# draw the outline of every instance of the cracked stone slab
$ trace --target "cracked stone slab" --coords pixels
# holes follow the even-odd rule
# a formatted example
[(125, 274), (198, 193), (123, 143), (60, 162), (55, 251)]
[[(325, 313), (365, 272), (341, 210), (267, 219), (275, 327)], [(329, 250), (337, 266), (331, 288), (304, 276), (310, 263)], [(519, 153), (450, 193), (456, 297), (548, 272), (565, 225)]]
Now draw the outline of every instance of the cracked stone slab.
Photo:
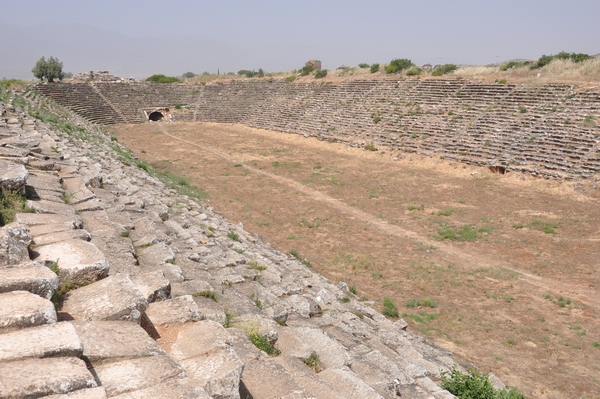
[(173, 399), (212, 399), (201, 387), (193, 387), (193, 385), (188, 378), (180, 378), (182, 379), (170, 380), (145, 388), (111, 397), (114, 399), (146, 399), (150, 398)]
[(60, 276), (61, 280), (72, 280), (75, 285), (81, 285), (99, 280), (107, 276), (109, 269), (109, 263), (105, 256), (93, 243), (75, 239), (65, 241), (34, 248), (34, 260), (44, 262), (49, 265), (56, 261), (60, 270)]
[(2, 335), (2, 339), (0, 339), (0, 362), (2, 362), (26, 358), (67, 357), (80, 357), (83, 351), (83, 344), (73, 325), (67, 322), (57, 323), (39, 326), (16, 331)]
[(15, 222), (22, 223), (30, 227), (34, 226), (54, 224), (61, 225), (66, 225), (73, 229), (78, 229), (84, 227), (80, 217), (74, 214), (69, 215), (49, 214), (18, 213), (15, 216)]
[(163, 301), (151, 303), (146, 311), (146, 315), (153, 325), (156, 326), (175, 323), (184, 323), (190, 321), (200, 321), (203, 317), (191, 294), (179, 297), (170, 299)]
[(0, 228), (0, 268), (4, 266), (18, 264), (30, 260), (28, 248), (32, 240), (30, 232), (26, 225), (13, 222)]
[(109, 397), (150, 387), (165, 381), (172, 379), (183, 378), (187, 376), (185, 371), (172, 359), (165, 355), (158, 355), (100, 364), (93, 368), (100, 382), (104, 386)]
[(86, 286), (81, 287), (69, 293), (64, 302), (61, 312), (69, 315), (76, 320), (131, 320), (139, 323), (141, 316), (148, 308), (148, 304), (145, 297), (126, 274), (116, 274)]
[(27, 200), (26, 205), (27, 207), (32, 209), (38, 214), (50, 214), (71, 215), (75, 215), (75, 209), (70, 205), (63, 203), (54, 202), (40, 199), (41, 200)]
[(32, 264), (31, 266), (7, 268), (0, 268), (0, 293), (14, 291), (27, 291), (49, 300), (51, 298), (59, 284), (59, 277), (47, 267), (41, 264)]
[(323, 369), (343, 367), (350, 364), (350, 357), (344, 347), (336, 341), (331, 338), (320, 329), (308, 327), (280, 327), (278, 331), (278, 338), (277, 345), (284, 355), (294, 356), (303, 359), (307, 359), (311, 354), (315, 353), (320, 360), (321, 365)]
[(17, 329), (45, 324), (51, 324), (57, 322), (57, 317), (54, 305), (52, 302), (37, 295), (24, 291), (11, 291), (13, 292), (0, 293), (0, 333), (7, 332)]
[(145, 247), (137, 249), (137, 255), (138, 261), (141, 266), (155, 266), (160, 265), (164, 263), (170, 263), (175, 261), (175, 255), (170, 247), (163, 242), (159, 242), (159, 243)]
[(148, 303), (156, 302), (165, 300), (171, 298), (171, 285), (169, 280), (165, 277), (163, 272), (159, 270), (157, 271), (135, 275), (129, 276), (133, 282), (146, 297)]
[(35, 235), (35, 239), (34, 242), (36, 246), (41, 246), (56, 243), (73, 239), (76, 239), (86, 241), (91, 241), (92, 236), (87, 230), (83, 229), (78, 229), (74, 230), (70, 229), (68, 230)]
[(0, 159), (0, 188), (8, 190), (22, 190), (28, 177), (29, 173), (24, 165)]
[(105, 391), (104, 387), (96, 387), (94, 388), (82, 389), (65, 394), (50, 395), (45, 397), (47, 399), (104, 399), (108, 398)]
[(72, 321), (72, 325), (79, 336), (83, 344), (83, 354), (92, 364), (107, 359), (130, 358), (161, 355), (166, 353), (157, 344), (138, 324), (119, 321)]
[(0, 398), (36, 398), (53, 394), (62, 394), (83, 389), (96, 387), (97, 383), (83, 360), (73, 357), (51, 357), (53, 358), (19, 360), (6, 362), (0, 362)]

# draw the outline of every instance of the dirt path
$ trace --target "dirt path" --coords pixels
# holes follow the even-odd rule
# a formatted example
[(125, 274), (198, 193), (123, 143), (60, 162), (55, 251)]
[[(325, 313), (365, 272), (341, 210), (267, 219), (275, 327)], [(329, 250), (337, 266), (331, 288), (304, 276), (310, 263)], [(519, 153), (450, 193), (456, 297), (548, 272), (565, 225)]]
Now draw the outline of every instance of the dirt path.
[[(599, 263), (600, 215), (597, 192), (586, 186), (576, 191), (567, 183), (531, 179), (527, 176), (495, 175), (484, 169), (397, 153), (370, 152), (297, 136), (235, 126), (212, 124), (158, 124), (116, 127), (118, 139), (143, 160), (188, 177), (191, 182), (209, 192), (211, 205), (233, 222), (242, 221), (245, 228), (284, 251), (294, 248), (307, 258), (319, 272), (333, 280), (345, 280), (363, 295), (380, 302), (384, 296), (393, 298), (411, 329), (426, 336), (534, 398), (595, 398), (600, 390), (600, 340)], [(471, 241), (453, 236), (468, 225), (477, 240)], [(427, 297), (435, 302), (435, 307), (410, 305)]]

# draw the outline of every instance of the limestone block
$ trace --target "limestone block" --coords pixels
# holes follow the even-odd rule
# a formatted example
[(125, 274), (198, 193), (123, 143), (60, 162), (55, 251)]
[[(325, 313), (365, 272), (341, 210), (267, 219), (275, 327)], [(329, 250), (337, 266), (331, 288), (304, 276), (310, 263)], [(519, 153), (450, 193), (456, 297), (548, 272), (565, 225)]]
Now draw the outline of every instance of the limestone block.
[[(315, 397), (309, 395), (301, 388), (303, 388), (280, 364), (262, 359), (257, 361), (247, 362), (244, 367), (240, 392), (242, 397), (265, 398), (278, 398), (287, 397), (302, 398)], [(269, 383), (265, 383), (265, 376), (268, 376)]]
[(0, 293), (0, 332), (8, 332), (20, 328), (31, 327), (44, 324), (51, 324), (56, 322), (57, 318), (56, 311), (52, 302), (37, 295), (24, 291), (11, 291), (13, 292)]
[(81, 356), (83, 349), (82, 343), (73, 325), (67, 322), (56, 323), (34, 327), (3, 334), (0, 340), (0, 362), (28, 358), (63, 357), (77, 357)]
[(239, 358), (231, 348), (216, 348), (203, 355), (182, 360), (179, 362), (189, 376), (191, 381), (190, 385), (202, 387), (207, 394), (214, 398), (229, 399), (239, 399), (239, 389), (240, 379), (244, 365)]
[(63, 242), (36, 247), (34, 252), (33, 259), (37, 261), (42, 261), (51, 264), (56, 261), (60, 270), (60, 276), (61, 280), (71, 280), (76, 285), (81, 285), (99, 280), (107, 276), (109, 269), (109, 265), (108, 261), (104, 255), (93, 243), (75, 239), (71, 239)]
[(171, 399), (213, 399), (200, 387), (187, 386), (192, 384), (188, 378), (183, 378), (175, 380), (170, 380), (145, 388), (111, 397), (114, 399), (146, 399), (150, 398)]
[(29, 174), (24, 165), (5, 160), (0, 159), (0, 190), (7, 190), (23, 192), (25, 184)]
[(85, 229), (77, 229), (75, 230), (69, 230), (53, 232), (45, 234), (40, 234), (33, 236), (35, 237), (34, 241), (35, 245), (40, 246), (56, 243), (73, 239), (76, 239), (86, 241), (90, 241), (92, 238), (91, 234)]
[(4, 268), (0, 268), (0, 293), (14, 291), (27, 291), (50, 300), (54, 292), (58, 286), (59, 280), (58, 276), (47, 267), (41, 264), (33, 264), (22, 267)]
[(69, 215), (49, 214), (18, 213), (15, 217), (15, 222), (22, 223), (30, 227), (33, 226), (53, 224), (63, 225), (63, 224), (68, 226), (72, 229), (78, 229), (84, 227), (80, 217), (73, 214)]
[(292, 295), (286, 298), (285, 298), (284, 302), (287, 306), (290, 313), (296, 313), (306, 318), (321, 315), (322, 313), (321, 307), (319, 305), (314, 299), (308, 296), (296, 295)]
[[(279, 356), (271, 360), (278, 364), (306, 391), (320, 399), (345, 399), (344, 395), (319, 378), (318, 374), (308, 367), (298, 358), (290, 356)], [(241, 380), (244, 381), (244, 374)]]
[(319, 378), (326, 382), (335, 390), (341, 394), (346, 398), (351, 399), (382, 399), (385, 398), (364, 382), (351, 371), (346, 368), (342, 369), (336, 368), (330, 368), (319, 373)]
[(51, 395), (44, 398), (48, 399), (104, 399), (108, 398), (105, 391), (104, 387), (96, 387), (94, 388), (82, 389), (65, 394)]
[(199, 321), (203, 318), (196, 303), (191, 295), (186, 295), (180, 297), (169, 299), (164, 301), (151, 303), (146, 311), (146, 315), (153, 325), (157, 326), (174, 323), (184, 323), (188, 321)]
[(138, 324), (119, 321), (73, 321), (72, 323), (83, 344), (83, 355), (93, 364), (106, 359), (117, 358), (128, 358), (161, 355), (166, 353), (157, 344)]
[(278, 347), (284, 355), (294, 356), (303, 359), (307, 359), (311, 354), (315, 353), (320, 360), (322, 369), (333, 368), (339, 368), (350, 364), (350, 358), (344, 347), (336, 341), (332, 339), (319, 329), (308, 327), (279, 327), (278, 334)]
[(75, 209), (70, 205), (64, 203), (60, 203), (39, 199), (41, 200), (27, 200), (26, 206), (32, 209), (39, 214), (50, 214), (71, 215), (75, 215)]
[(45, 173), (40, 173), (36, 172), (29, 175), (27, 179), (27, 186), (34, 188), (36, 190), (42, 190), (55, 191), (59, 196), (65, 191), (61, 185), (61, 179), (57, 175), (53, 173), (49, 174)]
[(157, 355), (114, 362), (104, 363), (94, 367), (94, 370), (102, 386), (104, 386), (109, 397), (142, 389), (147, 388), (168, 380), (187, 377), (185, 371), (169, 357), (165, 355)]
[(191, 280), (178, 283), (172, 284), (172, 289), (171, 294), (174, 296), (187, 295), (191, 295), (195, 294), (199, 292), (213, 292), (214, 288), (205, 280)]
[(170, 354), (174, 360), (179, 361), (189, 358), (203, 355), (212, 350), (230, 347), (233, 340), (231, 336), (225, 328), (220, 324), (216, 322), (208, 320), (201, 321), (185, 324), (179, 331), (175, 340), (170, 349)]
[(163, 242), (159, 242), (159, 243), (142, 248), (138, 248), (137, 253), (138, 262), (139, 262), (141, 266), (146, 266), (160, 265), (164, 263), (170, 263), (175, 261), (175, 255), (171, 249)]
[(72, 357), (51, 357), (53, 358), (19, 360), (6, 362), (0, 362), (0, 398), (36, 398), (53, 394), (62, 394), (83, 389), (96, 387), (97, 384), (83, 360)]
[(18, 264), (24, 262), (29, 261), (29, 256), (28, 247), (32, 240), (29, 230), (26, 225), (13, 222), (0, 228), (0, 268), (4, 266)]
[(171, 297), (172, 287), (168, 279), (166, 279), (163, 272), (159, 270), (156, 271), (130, 276), (131, 279), (146, 298), (149, 303), (165, 300)]
[(126, 274), (115, 274), (95, 283), (81, 287), (69, 293), (63, 304), (61, 312), (68, 314), (76, 320), (131, 320), (139, 323), (141, 316), (148, 308), (148, 304), (145, 297)]

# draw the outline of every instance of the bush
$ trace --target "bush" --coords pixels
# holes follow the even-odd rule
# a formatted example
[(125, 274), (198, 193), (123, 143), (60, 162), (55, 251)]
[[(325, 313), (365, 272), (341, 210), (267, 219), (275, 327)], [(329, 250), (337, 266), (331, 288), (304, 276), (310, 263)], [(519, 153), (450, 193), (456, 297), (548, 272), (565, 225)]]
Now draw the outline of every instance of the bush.
[(290, 83), (296, 80), (296, 76), (288, 76), (290, 77), (286, 77), (285, 80), (286, 83)]
[(574, 63), (581, 62), (595, 58), (587, 54), (581, 53), (569, 53), (562, 51), (557, 54), (553, 55), (543, 55), (529, 68), (534, 69), (541, 68), (549, 64), (552, 60), (556, 59), (565, 60), (569, 60)]
[(441, 387), (454, 395), (459, 399), (525, 399), (525, 396), (513, 388), (505, 388), (498, 390), (495, 389), (489, 380), (489, 375), (483, 374), (477, 370), (472, 369), (466, 374), (460, 371), (454, 366), (451, 370), (449, 375), (445, 372), (441, 372), (442, 380)]
[(415, 66), (416, 67), (411, 67), (411, 68), (407, 70), (406, 75), (409, 76), (416, 76), (421, 74), (422, 70), (419, 68)]
[(369, 68), (369, 64), (365, 63), (362, 63), (358, 64), (359, 68), (364, 69), (365, 69)]
[(396, 305), (392, 300), (392, 299), (388, 297), (384, 297), (383, 302), (383, 307), (382, 314), (387, 317), (390, 318), (398, 318), (399, 316), (398, 310)]
[(454, 64), (444, 64), (444, 65), (434, 70), (432, 73), (433, 76), (441, 76), (451, 72), (459, 68)]
[(379, 71), (380, 67), (380, 65), (379, 63), (375, 63), (370, 66), (370, 71), (371, 73), (375, 73)]
[(326, 76), (327, 76), (327, 69), (322, 69), (315, 72), (315, 78), (322, 78)]
[(404, 70), (408, 69), (414, 65), (411, 60), (407, 59), (393, 59), (385, 69), (388, 74), (400, 72)]
[(151, 76), (146, 79), (147, 82), (160, 83), (178, 83), (182, 81), (179, 78), (175, 77), (166, 76), (163, 74), (156, 74)]
[(314, 67), (311, 65), (305, 65), (305, 66), (301, 68), (300, 73), (301, 76), (307, 76), (314, 71)]
[(182, 77), (186, 79), (190, 79), (196, 76), (193, 72), (187, 72), (183, 74), (182, 73)]

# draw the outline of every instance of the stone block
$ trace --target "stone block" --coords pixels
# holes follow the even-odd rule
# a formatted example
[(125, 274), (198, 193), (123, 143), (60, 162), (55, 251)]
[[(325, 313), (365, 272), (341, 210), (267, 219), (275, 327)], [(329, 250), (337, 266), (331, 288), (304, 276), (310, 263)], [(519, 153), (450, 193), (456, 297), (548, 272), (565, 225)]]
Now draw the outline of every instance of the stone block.
[(53, 394), (62, 394), (83, 389), (96, 387), (97, 383), (83, 360), (72, 357), (51, 357), (53, 358), (19, 360), (6, 362), (0, 362), (0, 398), (36, 398)]
[(112, 362), (104, 363), (94, 367), (94, 370), (102, 386), (104, 386), (109, 397), (115, 396), (121, 394), (135, 391), (153, 386), (171, 379), (186, 378), (186, 372), (175, 362), (169, 357), (165, 355), (158, 355)]
[(344, 347), (328, 336), (320, 329), (308, 327), (280, 327), (278, 331), (278, 337), (277, 345), (283, 355), (295, 356), (301, 359), (307, 359), (313, 353), (317, 355), (320, 360), (321, 367), (324, 369), (331, 368), (339, 368), (350, 364), (350, 358)]
[(30, 232), (26, 225), (13, 222), (0, 228), (0, 268), (5, 266), (19, 264), (30, 260), (29, 256), (28, 247), (32, 240)]
[(65, 394), (51, 395), (44, 398), (48, 399), (104, 399), (108, 398), (105, 391), (104, 387), (96, 387), (94, 388), (82, 389)]
[(28, 358), (65, 357), (79, 357), (83, 351), (83, 345), (73, 325), (67, 322), (56, 323), (34, 327), (3, 334), (0, 340), (0, 362)]
[(151, 303), (146, 311), (146, 315), (153, 325), (156, 326), (175, 323), (184, 323), (190, 321), (198, 321), (202, 319), (202, 316), (197, 305), (194, 301), (192, 295), (186, 295), (180, 297), (169, 299), (164, 301)]
[(95, 283), (81, 287), (69, 293), (63, 304), (61, 312), (69, 315), (76, 320), (131, 320), (139, 323), (141, 316), (148, 308), (148, 304), (145, 297), (139, 290), (131, 280), (128, 275), (122, 274), (116, 274)]
[(20, 213), (17, 213), (15, 217), (15, 222), (24, 224), (30, 227), (33, 226), (46, 225), (50, 224), (65, 225), (72, 229), (78, 229), (84, 227), (80, 217), (73, 214), (69, 215), (49, 214)]
[(37, 247), (32, 252), (34, 261), (42, 261), (49, 265), (56, 261), (60, 270), (60, 277), (61, 281), (71, 280), (77, 286), (82, 285), (102, 279), (108, 275), (109, 267), (108, 261), (104, 255), (93, 243), (75, 239), (71, 239), (63, 242)]
[(47, 233), (48, 234), (39, 234), (35, 235), (34, 242), (36, 246), (41, 246), (56, 243), (73, 239), (76, 239), (86, 241), (90, 241), (92, 238), (91, 234), (85, 229), (79, 229), (73, 230), (69, 229), (69, 230), (60, 231)]
[(166, 279), (162, 271), (158, 270), (153, 272), (146, 273), (130, 276), (130, 277), (133, 282), (145, 296), (148, 302), (149, 303), (166, 300), (170, 298), (172, 289), (171, 285), (168, 279)]
[(350, 399), (383, 399), (383, 397), (372, 388), (364, 382), (350, 370), (346, 368), (330, 368), (319, 373), (319, 378), (325, 382), (338, 392), (345, 398)]
[(24, 165), (5, 160), (0, 159), (0, 189), (23, 192), (25, 184), (29, 174)]
[(33, 209), (35, 213), (44, 214), (50, 214), (71, 215), (75, 215), (75, 209), (70, 205), (63, 203), (54, 202), (40, 199), (41, 200), (27, 200), (26, 207)]
[(59, 277), (47, 267), (40, 264), (35, 264), (30, 262), (30, 265), (22, 267), (17, 266), (10, 268), (0, 268), (0, 293), (14, 291), (27, 291), (47, 299), (51, 299), (59, 283)]
[(92, 364), (107, 359), (140, 357), (160, 355), (166, 353), (157, 344), (138, 324), (119, 321), (73, 321), (72, 324), (83, 344), (83, 354)]
[(187, 386), (192, 384), (188, 378), (180, 378), (182, 379), (170, 380), (146, 388), (110, 397), (114, 399), (146, 399), (150, 398), (171, 399), (213, 399), (200, 387)]
[(169, 263), (175, 261), (175, 256), (172, 250), (163, 242), (159, 242), (159, 243), (142, 248), (138, 248), (137, 253), (138, 262), (140, 263), (140, 266), (151, 266), (160, 265), (164, 263)]
[(51, 324), (56, 322), (57, 317), (54, 305), (52, 302), (37, 295), (24, 291), (11, 291), (13, 292), (0, 293), (0, 333), (7, 332), (20, 328), (31, 327), (44, 324)]

